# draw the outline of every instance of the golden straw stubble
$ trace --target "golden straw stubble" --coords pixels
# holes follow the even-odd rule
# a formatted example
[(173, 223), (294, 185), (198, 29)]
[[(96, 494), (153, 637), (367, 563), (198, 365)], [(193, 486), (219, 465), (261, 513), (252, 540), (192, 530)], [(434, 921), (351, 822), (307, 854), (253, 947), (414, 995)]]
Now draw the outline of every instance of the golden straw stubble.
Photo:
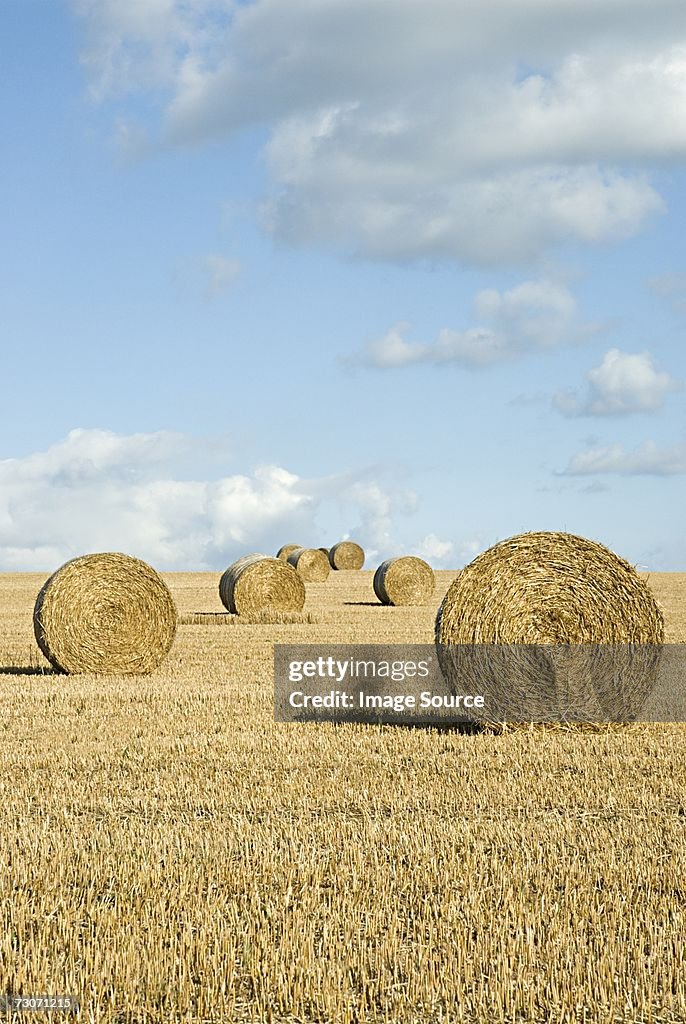
[(365, 558), (365, 553), (362, 547), (356, 543), (351, 541), (341, 541), (329, 549), (328, 556), (331, 567), (336, 570), (358, 570), (363, 567)]
[(329, 575), (330, 567), (328, 556), (319, 549), (298, 548), (289, 554), (287, 561), (293, 566), (304, 581), (309, 582), (325, 582)]
[(373, 580), (374, 590), (381, 604), (400, 606), (417, 606), (425, 604), (434, 592), (435, 584), (435, 577), (432, 569), (425, 561), (415, 556), (402, 556), (389, 559), (381, 563), (375, 573)]
[(35, 636), (41, 651), (56, 669), (69, 673), (118, 674), (148, 674), (160, 665), (170, 649), (176, 633), (177, 621), (176, 607), (168, 587), (155, 570), (145, 562), (123, 553), (108, 552), (89, 554), (70, 560), (49, 577), (36, 598), (33, 619)]
[(629, 563), (599, 543), (572, 534), (552, 532), (530, 532), (507, 539), (486, 550), (463, 569), (448, 590), (436, 616), (435, 637), (440, 665), (451, 688), (486, 685), (503, 720), (542, 720), (565, 711), (573, 721), (594, 714), (598, 720), (632, 720), (653, 687), (664, 636), (664, 617), (648, 586)]
[(227, 568), (220, 578), (219, 593), (221, 601), (229, 612), (240, 615), (254, 615), (267, 610), (283, 612), (301, 612), (304, 606), (306, 595), (304, 582), (295, 569), (287, 561), (257, 553), (252, 553), (239, 559)]

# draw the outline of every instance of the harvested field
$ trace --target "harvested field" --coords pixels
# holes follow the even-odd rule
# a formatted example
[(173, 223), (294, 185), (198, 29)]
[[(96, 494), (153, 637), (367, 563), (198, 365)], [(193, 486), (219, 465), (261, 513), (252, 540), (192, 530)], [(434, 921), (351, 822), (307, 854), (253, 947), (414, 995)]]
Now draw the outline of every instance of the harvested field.
[[(285, 725), (272, 722), (273, 642), (432, 642), (436, 610), (455, 574), (437, 571), (435, 597), (427, 606), (394, 608), (377, 604), (370, 570), (332, 572), (327, 582), (308, 584), (303, 621), (234, 623), (230, 629), (207, 628), (200, 616), (225, 615), (214, 574), (165, 574), (181, 618), (176, 640), (164, 664), (152, 676), (55, 675), (33, 640), (32, 607), (46, 574), (0, 575), (0, 693), (4, 739), (0, 752), (4, 828), (0, 831), (0, 987), (4, 992), (73, 993), (83, 1001), (82, 1021), (112, 1024), (159, 1022), (282, 1022), (432, 1024), (491, 1022), (683, 1022), (686, 1017), (686, 902), (686, 725), (638, 725), (598, 732), (526, 729), (495, 735), (357, 725)], [(648, 580), (665, 613), (666, 641), (686, 643), (686, 575), (662, 574)]]

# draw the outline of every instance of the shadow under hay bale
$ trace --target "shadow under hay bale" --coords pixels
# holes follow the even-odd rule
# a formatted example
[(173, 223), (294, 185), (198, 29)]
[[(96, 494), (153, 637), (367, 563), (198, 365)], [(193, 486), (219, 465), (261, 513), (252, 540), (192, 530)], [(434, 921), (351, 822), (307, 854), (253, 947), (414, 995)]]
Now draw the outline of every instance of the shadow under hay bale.
[(329, 577), (330, 567), (328, 557), (319, 549), (298, 548), (288, 556), (287, 562), (293, 566), (305, 582), (324, 582)]
[(177, 613), (171, 593), (159, 575), (146, 563), (122, 553), (96, 553), (73, 559), (56, 571), (46, 582), (39, 593), (34, 608), (34, 632), (40, 649), (54, 668), (67, 673), (126, 674), (147, 674), (159, 666), (169, 651), (176, 633)]
[(0, 675), (55, 675), (61, 671), (51, 667), (38, 667), (34, 665), (26, 666), (27, 667), (13, 665), (11, 666), (0, 666)]
[(219, 582), (219, 595), (224, 607), (233, 614), (251, 616), (266, 612), (302, 612), (306, 596), (304, 582), (293, 567), (285, 561), (254, 552), (239, 559), (226, 569)]
[(416, 556), (403, 556), (386, 560), (379, 565), (373, 579), (373, 588), (380, 602), (385, 605), (404, 606), (420, 606), (428, 601), (435, 589), (435, 577), (432, 569), (426, 562)]
[(630, 721), (636, 718), (655, 684), (665, 632), (662, 614), (647, 585), (630, 564), (600, 544), (571, 534), (542, 532), (518, 535), (488, 549), (467, 566), (449, 588), (436, 616), (435, 635), (439, 663), (452, 692), (488, 693), (487, 707), (478, 717), (485, 721), (535, 722), (556, 721)]
[(329, 549), (328, 556), (331, 567), (335, 570), (359, 570), (364, 566), (365, 554), (361, 546), (354, 542), (350, 541), (341, 541)]
[(208, 626), (285, 625), (314, 624), (321, 622), (319, 617), (310, 612), (285, 612), (269, 608), (251, 615), (239, 615), (227, 612), (194, 612), (181, 615), (179, 619), (179, 626), (194, 625)]

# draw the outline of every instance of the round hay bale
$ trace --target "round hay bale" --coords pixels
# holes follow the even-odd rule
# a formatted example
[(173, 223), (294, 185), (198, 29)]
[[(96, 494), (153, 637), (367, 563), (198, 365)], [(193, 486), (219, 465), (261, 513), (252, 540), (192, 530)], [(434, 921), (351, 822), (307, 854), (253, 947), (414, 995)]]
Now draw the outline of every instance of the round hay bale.
[(41, 651), (56, 669), (69, 673), (119, 674), (148, 674), (160, 665), (171, 647), (177, 628), (177, 611), (169, 589), (156, 571), (144, 562), (122, 553), (94, 553), (70, 560), (50, 576), (38, 594), (33, 613), (34, 632)]
[(325, 554), (327, 558), (327, 562), (328, 561), (329, 551), (330, 549), (326, 547), (320, 547), (318, 550)]
[(350, 541), (343, 541), (334, 545), (328, 552), (329, 561), (332, 568), (336, 570), (358, 570), (362, 568), (365, 558), (365, 553), (361, 546), (354, 542)]
[(293, 543), (289, 543), (284, 545), (280, 547), (276, 555), (277, 558), (286, 561), (291, 553), (301, 547), (301, 545)]
[(328, 557), (319, 549), (298, 548), (290, 554), (287, 561), (294, 567), (302, 579), (307, 582), (324, 582), (328, 577), (330, 570)]
[(568, 533), (536, 532), (517, 535), (486, 550), (461, 571), (447, 592), (436, 617), (435, 637), (440, 665), (453, 693), (479, 693), (482, 685), (488, 691), (491, 708), (484, 711), (483, 718), (494, 720), (526, 721), (593, 718), (627, 721), (636, 715), (653, 686), (664, 639), (664, 617), (646, 583), (629, 563), (598, 543)]
[(425, 604), (434, 592), (435, 584), (435, 577), (432, 569), (426, 562), (416, 556), (403, 556), (389, 559), (381, 563), (375, 573), (373, 580), (374, 590), (381, 604), (400, 606), (416, 606)]
[(229, 612), (240, 615), (255, 615), (266, 611), (287, 612), (301, 612), (305, 602), (305, 584), (294, 568), (284, 560), (256, 553), (241, 557), (224, 571), (219, 582), (219, 595), (224, 606)]

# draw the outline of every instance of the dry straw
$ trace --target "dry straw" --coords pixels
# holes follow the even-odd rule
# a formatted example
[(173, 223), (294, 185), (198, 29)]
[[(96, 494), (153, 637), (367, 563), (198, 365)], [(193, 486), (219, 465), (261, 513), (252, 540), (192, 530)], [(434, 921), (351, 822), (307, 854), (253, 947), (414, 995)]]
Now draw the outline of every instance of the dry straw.
[(491, 696), (491, 710), (498, 708), (497, 718), (513, 721), (555, 719), (561, 717), (625, 721), (635, 717), (654, 684), (664, 633), (663, 615), (646, 583), (629, 563), (598, 543), (568, 533), (536, 532), (517, 535), (485, 551), (461, 572), (448, 591), (436, 615), (435, 634), (441, 668), (453, 692), (468, 693), (467, 687), (485, 686)]
[(435, 584), (435, 577), (432, 569), (426, 562), (416, 556), (404, 556), (389, 559), (381, 563), (375, 573), (373, 580), (374, 590), (381, 604), (392, 605), (417, 606), (425, 604), (434, 592)]
[(95, 553), (76, 558), (66, 563), (47, 580), (37, 597), (33, 618), (35, 634), (40, 650), (56, 669), (69, 673), (122, 674), (146, 674), (158, 667), (170, 649), (176, 632), (177, 614), (173, 598), (161, 577), (146, 563), (122, 553)]
[(219, 594), (224, 607), (231, 613), (248, 616), (254, 616), (263, 612), (299, 612), (303, 609), (306, 597), (304, 582), (293, 567), (283, 560), (255, 553), (240, 558), (225, 570), (219, 582)]
[(343, 541), (334, 545), (329, 551), (328, 556), (331, 567), (336, 570), (358, 570), (362, 568), (365, 558), (365, 553), (361, 546), (354, 542), (350, 541)]
[(293, 566), (304, 581), (309, 582), (324, 582), (328, 577), (330, 570), (328, 557), (319, 549), (298, 548), (288, 556), (288, 563)]
[(280, 547), (276, 555), (277, 558), (286, 561), (292, 552), (300, 548), (302, 546), (294, 543), (290, 543), (284, 545)]

